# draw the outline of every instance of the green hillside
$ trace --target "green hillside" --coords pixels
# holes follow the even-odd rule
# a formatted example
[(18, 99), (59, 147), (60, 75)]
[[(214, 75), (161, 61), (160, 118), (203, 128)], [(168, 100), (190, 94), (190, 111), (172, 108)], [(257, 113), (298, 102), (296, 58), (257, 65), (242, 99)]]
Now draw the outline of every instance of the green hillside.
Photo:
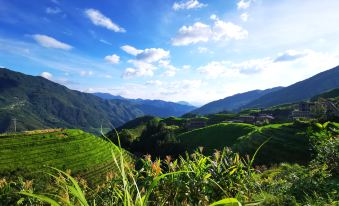
[[(55, 167), (64, 170), (70, 169), (73, 173), (83, 174), (82, 175), (92, 181), (100, 180), (108, 171), (116, 169), (112, 157), (112, 150), (114, 154), (119, 150), (116, 146), (100, 138), (80, 130), (55, 130), (49, 131), (43, 130), (27, 133), (0, 135), (0, 176), (10, 176), (21, 175), (26, 176), (42, 169), (46, 170), (46, 167)], [(130, 160), (132, 159), (126, 152), (125, 157)]]
[[(219, 150), (224, 147), (230, 147), (244, 155), (248, 154), (253, 155), (260, 145), (268, 139), (270, 139), (261, 149), (256, 159), (257, 163), (267, 164), (285, 162), (300, 163), (304, 163), (310, 160), (311, 156), (310, 140), (309, 138), (308, 129), (313, 127), (311, 123), (294, 122), (296, 123), (274, 124), (260, 127), (241, 123), (223, 123), (210, 126), (184, 133), (177, 137), (183, 145), (185, 145), (187, 149), (192, 151), (200, 146), (204, 147), (205, 152), (211, 154), (215, 148)], [(334, 127), (338, 126), (335, 124), (330, 124)]]
[(151, 120), (156, 118), (158, 117), (148, 116), (141, 116), (143, 117), (139, 117), (134, 119), (127, 122), (123, 125), (116, 129), (119, 131), (120, 131), (124, 129), (133, 129), (140, 126), (144, 125)]
[(248, 154), (253, 155), (258, 148), (263, 143), (267, 140), (270, 139), (260, 150), (256, 158), (256, 163), (265, 164), (286, 162), (295, 163), (303, 163), (308, 162), (311, 158), (311, 154), (310, 139), (307, 133), (308, 128), (311, 127), (311, 123), (287, 123), (283, 124), (273, 124), (261, 127), (259, 127), (253, 132), (245, 136), (239, 138), (237, 144), (233, 145), (233, 149), (243, 154)]
[(36, 77), (5, 69), (0, 67), (0, 132), (13, 131), (11, 121), (12, 117), (17, 119), (17, 130), (21, 131), (48, 128), (76, 128), (97, 133), (100, 127), (109, 128), (117, 127), (128, 121), (144, 114), (144, 113), (127, 101), (121, 100), (104, 100), (93, 95), (69, 89), (64, 86), (53, 82), (41, 77)]
[(226, 146), (230, 147), (235, 144), (238, 138), (247, 134), (254, 131), (257, 128), (254, 126), (249, 124), (237, 123), (221, 123), (202, 128), (187, 132), (182, 134), (177, 137), (181, 143), (187, 146), (190, 151), (200, 146), (204, 147), (206, 151), (210, 153), (214, 151), (214, 149), (221, 149)]
[(338, 98), (339, 96), (339, 88), (335, 89), (329, 91), (313, 97), (313, 98), (310, 100), (315, 101), (319, 98), (326, 98), (324, 99), (333, 98)]
[(91, 93), (94, 95), (106, 100), (125, 100), (129, 102), (134, 106), (142, 111), (146, 114), (148, 115), (161, 117), (180, 116), (185, 114), (197, 108), (185, 102), (178, 103), (160, 100), (138, 99), (129, 99), (119, 96), (112, 95), (107, 93)]
[(245, 105), (259, 98), (264, 95), (277, 91), (283, 88), (284, 87), (277, 87), (273, 88), (264, 90), (255, 90), (237, 94), (218, 100), (211, 102), (197, 109), (192, 111), (191, 113), (196, 114), (203, 115), (217, 113), (225, 111), (235, 111), (239, 110)]
[(301, 81), (279, 90), (271, 93), (266, 94), (244, 106), (244, 108), (263, 108), (281, 104), (292, 103), (296, 102), (310, 99), (315, 96), (328, 91), (339, 87), (339, 66), (320, 73), (309, 78), (305, 80)]

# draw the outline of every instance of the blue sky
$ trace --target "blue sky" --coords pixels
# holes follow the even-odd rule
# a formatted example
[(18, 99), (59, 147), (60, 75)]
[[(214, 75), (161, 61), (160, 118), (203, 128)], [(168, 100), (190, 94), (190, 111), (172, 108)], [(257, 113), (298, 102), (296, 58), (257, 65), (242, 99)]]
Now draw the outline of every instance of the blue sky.
[(339, 65), (339, 0), (283, 0), (279, 1), (265, 0), (133, 0), (126, 1), (110, 0), (93, 1), (79, 0), (68, 1), (64, 0), (0, 0), (0, 66), (32, 75), (39, 75), (77, 90), (88, 92), (106, 92), (131, 98), (161, 99), (171, 101), (186, 101), (199, 105), (237, 93), (257, 89), (263, 89), (279, 86), (286, 86), (333, 67)]

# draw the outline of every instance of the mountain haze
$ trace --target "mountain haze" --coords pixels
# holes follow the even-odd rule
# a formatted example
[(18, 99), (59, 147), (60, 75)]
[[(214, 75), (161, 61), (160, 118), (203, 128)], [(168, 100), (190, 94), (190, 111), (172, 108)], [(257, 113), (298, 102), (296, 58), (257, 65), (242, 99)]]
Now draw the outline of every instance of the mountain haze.
[(249, 103), (244, 106), (246, 108), (263, 108), (276, 105), (295, 102), (309, 99), (317, 95), (332, 89), (339, 88), (339, 66), (336, 67), (331, 69), (320, 73), (311, 77), (307, 79), (296, 83), (277, 91), (264, 95), (257, 99)]
[(109, 93), (105, 93), (97, 92), (95, 93), (90, 93), (92, 94), (103, 99), (110, 100), (115, 99), (122, 100), (127, 99), (119, 95), (113, 95)]
[(150, 115), (163, 117), (174, 116), (180, 116), (194, 109), (196, 107), (158, 100), (126, 99), (120, 96), (115, 96), (105, 93), (90, 94), (68, 89), (68, 88), (39, 76), (31, 76), (9, 70), (4, 68), (0, 68), (0, 132), (14, 130), (14, 125), (13, 118), (17, 119), (17, 130), (28, 130), (46, 128), (54, 128), (58, 127), (67, 128), (79, 128), (87, 131), (98, 132), (100, 127), (109, 128), (118, 127), (128, 121), (144, 115)]
[(177, 116), (178, 117), (195, 109), (197, 108), (191, 105), (180, 103), (169, 102), (161, 100), (133, 99), (127, 99), (123, 97), (119, 96), (112, 95), (107, 93), (92, 93), (95, 95), (104, 99), (123, 99), (127, 101), (134, 106), (142, 111), (143, 111), (144, 114), (149, 115), (161, 117)]
[(235, 94), (235, 95), (211, 102), (193, 111), (191, 113), (203, 115), (216, 113), (224, 111), (236, 111), (240, 109), (245, 105), (258, 98), (266, 94), (282, 89), (282, 87), (277, 87), (273, 88), (264, 90), (256, 90), (250, 91), (243, 93)]
[(72, 90), (44, 78), (27, 75), (2, 68), (0, 68), (0, 133), (10, 129), (12, 118), (16, 118), (18, 130), (27, 130), (56, 127), (71, 128), (80, 128), (89, 131), (97, 130), (102, 126), (107, 128), (118, 127), (127, 121), (135, 118), (144, 115), (142, 111), (126, 101), (120, 100), (104, 100), (93, 95)]

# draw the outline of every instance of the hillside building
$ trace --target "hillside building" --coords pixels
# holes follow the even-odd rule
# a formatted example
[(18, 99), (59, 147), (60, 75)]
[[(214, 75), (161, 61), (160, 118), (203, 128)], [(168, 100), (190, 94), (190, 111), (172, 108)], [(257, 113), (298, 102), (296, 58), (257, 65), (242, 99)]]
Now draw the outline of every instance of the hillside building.
[(313, 117), (312, 113), (311, 111), (315, 108), (315, 104), (314, 103), (306, 102), (300, 102), (295, 110), (294, 111), (293, 110), (291, 115), (293, 119), (309, 119)]
[(268, 123), (272, 122), (275, 118), (271, 115), (265, 114), (260, 114), (260, 115), (256, 117), (256, 122), (263, 122)]
[(186, 128), (188, 130), (192, 130), (202, 128), (207, 126), (207, 122), (209, 120), (206, 118), (195, 118), (188, 120)]
[(325, 99), (321, 99), (315, 102), (303, 102), (299, 103), (297, 109), (293, 110), (291, 115), (293, 119), (309, 119), (318, 117), (322, 116), (326, 118), (336, 116), (334, 117), (339, 117), (339, 110), (337, 106), (332, 102), (328, 100)]
[(241, 116), (238, 118), (241, 122), (250, 124), (254, 124), (256, 119), (255, 116), (248, 115), (244, 115), (242, 116)]

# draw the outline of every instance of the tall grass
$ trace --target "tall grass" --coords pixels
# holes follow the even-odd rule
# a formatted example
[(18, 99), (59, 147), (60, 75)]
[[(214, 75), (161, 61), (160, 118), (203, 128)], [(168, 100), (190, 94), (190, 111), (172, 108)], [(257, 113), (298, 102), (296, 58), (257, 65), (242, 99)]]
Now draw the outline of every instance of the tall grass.
[[(143, 161), (143, 168), (139, 172), (130, 164), (124, 158), (125, 151), (121, 148), (119, 134), (116, 132), (118, 143), (116, 150), (112, 151), (112, 158), (117, 169), (117, 178), (113, 180), (113, 186), (105, 188), (110, 193), (107, 199), (107, 192), (105, 197), (101, 197), (102, 193), (91, 190), (87, 191), (79, 185), (79, 180), (75, 179), (71, 175), (56, 168), (52, 168), (56, 174), (47, 173), (53, 178), (57, 188), (57, 194), (36, 194), (32, 191), (23, 191), (19, 194), (37, 199), (42, 202), (47, 203), (53, 206), (70, 205), (68, 206), (111, 205), (138, 206), (157, 205), (173, 205), (166, 199), (158, 202), (159, 196), (163, 197), (172, 192), (164, 190), (161, 184), (166, 184), (167, 181), (160, 182), (167, 178), (171, 179), (170, 184), (174, 182), (178, 181), (184, 185), (183, 180), (188, 177), (196, 178), (203, 174), (202, 181), (209, 179), (211, 183), (221, 191), (224, 189), (218, 182), (211, 179), (210, 176), (213, 176), (209, 173), (205, 174), (204, 171), (209, 163), (213, 162), (209, 157), (205, 157), (200, 153), (196, 152), (194, 159), (180, 157), (181, 165), (179, 168), (177, 161), (173, 162), (166, 160), (168, 171), (163, 173), (160, 159), (152, 162), (148, 156)], [(242, 205), (236, 198), (226, 198), (216, 201), (209, 205), (213, 206), (220, 205)], [(86, 192), (94, 194), (95, 197), (88, 198)], [(236, 168), (232, 167), (233, 172), (229, 173), (232, 175)], [(183, 194), (177, 194), (177, 198)], [(224, 195), (229, 193), (223, 191)], [(180, 192), (185, 192), (179, 188)], [(103, 133), (104, 138), (108, 139)], [(166, 188), (170, 190), (175, 188)], [(238, 155), (236, 160), (239, 161)], [(153, 191), (157, 188), (156, 192)], [(202, 202), (205, 204), (208, 202)]]

